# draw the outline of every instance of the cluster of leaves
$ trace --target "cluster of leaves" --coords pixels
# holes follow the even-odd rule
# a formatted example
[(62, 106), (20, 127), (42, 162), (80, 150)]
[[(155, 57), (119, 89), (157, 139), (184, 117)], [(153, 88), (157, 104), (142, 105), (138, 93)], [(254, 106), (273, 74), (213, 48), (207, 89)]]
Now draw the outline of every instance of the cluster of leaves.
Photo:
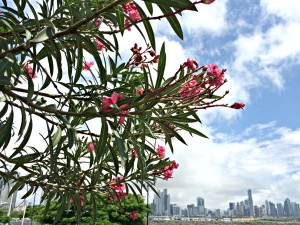
[[(186, 144), (179, 132), (181, 130), (204, 137), (201, 132), (189, 126), (190, 123), (201, 122), (197, 114), (197, 110), (218, 106), (229, 106), (216, 103), (226, 95), (218, 96), (214, 94), (220, 87), (203, 86), (201, 92), (197, 90), (197, 95), (183, 98), (179, 93), (183, 86), (192, 78), (203, 84), (207, 81), (206, 67), (192, 68), (187, 64), (178, 65), (178, 71), (171, 77), (165, 77), (166, 58), (165, 45), (160, 46), (158, 65), (154, 65), (157, 60), (155, 37), (150, 20), (166, 18), (177, 36), (183, 39), (183, 33), (177, 17), (184, 10), (196, 10), (195, 4), (207, 2), (201, 1), (192, 3), (188, 0), (151, 0), (137, 1), (133, 3), (141, 18), (133, 21), (123, 10), (125, 0), (87, 0), (83, 1), (71, 0), (45, 0), (34, 5), (28, 0), (14, 1), (9, 4), (4, 0), (0, 16), (0, 95), (0, 175), (7, 180), (11, 179), (15, 181), (11, 192), (22, 189), (26, 184), (30, 187), (23, 198), (35, 193), (40, 186), (43, 190), (42, 201), (47, 201), (45, 212), (49, 209), (52, 199), (57, 199), (59, 207), (57, 216), (62, 215), (72, 199), (76, 210), (80, 213), (85, 211), (81, 199), (89, 193), (91, 211), (97, 211), (99, 201), (104, 204), (107, 200), (102, 198), (101, 194), (110, 195), (113, 200), (117, 194), (114, 185), (113, 178), (122, 176), (122, 182), (126, 184), (126, 192), (130, 191), (136, 195), (148, 187), (155, 191), (154, 185), (157, 178), (162, 178), (162, 174), (158, 172), (173, 162), (168, 158), (162, 159), (156, 156), (156, 140), (162, 140), (173, 150), (172, 140), (176, 139)], [(119, 53), (119, 40), (129, 27), (135, 27), (144, 39), (150, 54), (155, 55), (155, 59), (138, 68), (142, 54), (133, 50), (133, 56), (126, 62), (122, 62)], [(33, 131), (42, 125), (35, 123), (37, 117), (43, 121), (47, 132), (38, 137), (32, 135)], [(95, 64), (93, 69), (87, 68), (86, 57), (92, 58)], [(46, 145), (35, 146), (30, 143), (40, 138)], [(161, 15), (153, 16), (154, 4), (161, 10)], [(97, 45), (100, 41), (107, 51), (99, 51)], [(98, 128), (95, 132), (90, 128), (91, 124), (98, 124)], [(22, 121), (18, 122), (17, 109), (20, 113)], [(119, 117), (126, 117), (125, 122), (120, 123)], [(119, 97), (116, 101), (112, 96), (117, 93)], [(125, 18), (130, 21), (129, 25), (124, 23)], [(112, 102), (105, 106), (105, 100)], [(145, 33), (140, 29), (142, 25), (145, 29)], [(133, 156), (133, 148), (137, 155)]]
[(10, 222), (10, 218), (11, 217), (7, 216), (7, 210), (3, 209), (5, 208), (0, 207), (0, 222), (4, 223), (5, 224)]
[[(146, 223), (146, 219), (147, 213), (151, 213), (151, 211), (144, 202), (143, 198), (139, 195), (137, 199), (134, 195), (130, 194), (126, 196), (120, 205), (117, 205), (112, 202), (106, 202), (105, 206), (102, 202), (97, 203), (96, 220), (96, 224), (101, 225), (142, 225)], [(53, 201), (50, 206), (45, 216), (45, 206), (41, 205), (36, 206), (32, 207), (27, 207), (25, 217), (28, 218), (33, 218), (34, 221), (44, 224), (54, 224), (55, 219), (60, 206), (57, 201)], [(64, 211), (61, 217), (55, 224), (60, 225), (66, 225), (77, 224), (77, 217), (76, 212), (71, 205), (71, 207)], [(89, 225), (93, 223), (93, 207), (92, 209), (88, 200), (86, 205), (85, 210), (81, 216), (81, 224), (87, 224)], [(22, 218), (23, 212), (21, 213), (13, 213), (11, 217), (18, 218)], [(134, 220), (131, 219), (132, 212), (137, 212), (137, 218)]]

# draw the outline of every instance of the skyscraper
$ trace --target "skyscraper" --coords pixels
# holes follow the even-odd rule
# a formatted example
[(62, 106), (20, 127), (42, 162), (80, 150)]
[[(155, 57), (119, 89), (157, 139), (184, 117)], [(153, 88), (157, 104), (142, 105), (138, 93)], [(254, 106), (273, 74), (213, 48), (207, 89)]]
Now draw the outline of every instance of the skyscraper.
[(153, 206), (155, 206), (155, 209), (153, 208), (155, 215), (162, 216), (169, 216), (171, 215), (170, 204), (170, 196), (167, 192), (167, 189), (164, 189), (162, 192), (158, 191), (159, 195), (160, 196), (155, 195), (154, 198)]
[(16, 192), (14, 193), (10, 196), (8, 196), (11, 189), (13, 185), (12, 180), (9, 180), (5, 185), (2, 177), (0, 177), (0, 206), (8, 209), (9, 207), (14, 208), (15, 208), (16, 200), (17, 193)]
[(199, 211), (199, 215), (201, 216), (205, 216), (205, 205), (204, 198), (200, 197), (197, 197), (197, 206)]
[(289, 217), (291, 216), (291, 206), (290, 199), (288, 198), (286, 198), (284, 202), (284, 216)]
[(248, 202), (249, 212), (249, 216), (252, 217), (254, 216), (254, 207), (253, 206), (252, 193), (250, 188), (248, 191)]

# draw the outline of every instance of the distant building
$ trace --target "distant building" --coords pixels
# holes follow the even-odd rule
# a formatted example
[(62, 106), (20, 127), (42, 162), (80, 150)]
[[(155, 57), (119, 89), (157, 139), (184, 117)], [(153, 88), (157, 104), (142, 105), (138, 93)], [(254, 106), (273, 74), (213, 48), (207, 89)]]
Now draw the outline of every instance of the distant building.
[(152, 203), (152, 208), (154, 212), (154, 215), (161, 216), (169, 216), (171, 215), (170, 202), (170, 196), (167, 192), (167, 189), (164, 189), (162, 192), (158, 191), (159, 195), (155, 195), (153, 205)]
[(200, 197), (197, 197), (197, 201), (198, 213), (196, 213), (200, 216), (205, 216), (206, 212), (205, 214), (205, 203), (204, 198)]
[(0, 206), (8, 209), (9, 207), (14, 208), (15, 208), (16, 204), (17, 191), (10, 196), (8, 196), (10, 191), (13, 186), (13, 184), (12, 180), (10, 180), (5, 184), (3, 179), (4, 178), (0, 177)]
[(277, 216), (279, 217), (283, 217), (284, 216), (284, 212), (283, 205), (280, 203), (275, 204), (277, 205)]
[(180, 207), (175, 204), (171, 204), (170, 207), (171, 212), (171, 216), (181, 216), (181, 212)]
[(248, 209), (249, 217), (253, 217), (254, 215), (254, 208), (253, 204), (252, 195), (251, 189), (249, 189), (248, 192)]
[(284, 216), (289, 217), (291, 216), (291, 206), (290, 199), (288, 198), (286, 198), (284, 202)]

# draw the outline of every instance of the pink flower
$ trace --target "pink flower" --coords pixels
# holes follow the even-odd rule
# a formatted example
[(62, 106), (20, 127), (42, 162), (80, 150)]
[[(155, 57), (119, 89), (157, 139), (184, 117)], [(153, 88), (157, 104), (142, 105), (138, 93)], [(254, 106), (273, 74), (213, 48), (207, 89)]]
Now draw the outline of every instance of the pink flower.
[(200, 86), (196, 86), (198, 85), (198, 82), (194, 79), (189, 81), (188, 81), (184, 84), (183, 84), (181, 89), (180, 89), (179, 93), (182, 98), (191, 97), (195, 99), (193, 100), (197, 100), (198, 98), (199, 93), (200, 93), (202, 88)]
[(144, 93), (144, 89), (140, 87), (138, 88), (136, 88), (136, 92), (140, 95), (143, 95)]
[(137, 152), (135, 148), (132, 148), (132, 152), (131, 152), (128, 154), (130, 158), (131, 157), (134, 155), (135, 158), (138, 158), (138, 156)]
[(202, 0), (201, 3), (208, 4), (210, 4), (214, 2), (216, 0)]
[(244, 105), (246, 104), (237, 102), (233, 104), (229, 107), (236, 109), (242, 109), (246, 106)]
[(28, 61), (24, 64), (23, 69), (24, 69), (26, 74), (31, 78), (33, 79), (38, 77), (37, 76), (34, 72), (33, 74), (33, 69), (30, 65), (29, 67), (29, 61)]
[[(130, 25), (131, 23), (128, 19), (124, 19), (124, 25), (125, 27)], [(129, 27), (126, 29), (129, 31), (131, 31), (131, 28)]]
[(165, 148), (162, 146), (158, 145), (157, 152), (158, 157), (162, 159), (165, 158)]
[(80, 196), (80, 202), (81, 206), (84, 206), (85, 201), (85, 197), (84, 194), (80, 193), (79, 198)]
[(102, 51), (106, 48), (104, 44), (100, 41), (97, 39), (95, 41), (97, 48), (98, 51)]
[(141, 20), (140, 14), (139, 13), (134, 3), (133, 2), (133, 1), (129, 2), (128, 2), (124, 4), (122, 8), (123, 8), (123, 10), (130, 18), (130, 19), (134, 21)]
[(95, 151), (94, 144), (91, 142), (87, 144), (89, 144), (89, 145), (87, 150), (90, 151), (94, 152)]
[(192, 71), (196, 71), (197, 67), (198, 67), (198, 63), (190, 57), (187, 59), (187, 60), (186, 64), (188, 68), (192, 70)]
[(180, 164), (177, 164), (175, 160), (174, 160), (171, 165), (167, 166), (166, 166), (162, 169), (163, 175), (164, 176), (163, 179), (166, 180), (167, 180), (172, 177), (172, 175), (174, 171), (174, 169), (178, 169), (179, 165)]
[[(112, 186), (112, 187), (115, 191), (117, 194), (119, 198), (119, 199), (123, 199), (124, 197), (128, 195), (128, 193), (124, 192), (124, 191), (126, 187), (125, 183), (121, 182), (122, 179), (123, 181), (123, 176), (118, 176), (120, 177), (116, 177), (112, 179), (112, 183), (115, 183)], [(115, 195), (114, 200), (117, 200), (117, 198)]]
[(101, 20), (102, 19), (98, 18), (94, 21), (93, 25), (96, 27), (99, 27), (100, 26), (100, 22)]
[[(117, 104), (118, 101), (122, 101), (124, 98), (125, 97), (121, 94), (117, 93), (113, 93), (111, 97), (105, 96), (103, 96), (102, 107), (102, 111), (105, 112), (109, 112), (113, 111), (113, 108), (110, 106), (113, 104)], [(119, 122), (121, 124), (125, 122), (126, 117), (120, 117)], [(129, 112), (129, 110), (123, 110), (118, 113), (122, 114), (128, 114)], [(129, 104), (124, 104), (118, 107), (121, 109), (126, 108), (128, 105)]]
[(136, 10), (132, 10), (128, 12), (128, 14), (131, 20), (135, 21), (140, 20), (141, 20), (141, 18), (139, 12)]
[(172, 177), (173, 171), (173, 170), (168, 169), (164, 171), (163, 176), (164, 176), (163, 179), (166, 180), (167, 180)]
[(152, 62), (154, 63), (158, 63), (160, 55), (156, 55), (153, 59)]
[(85, 60), (84, 65), (82, 68), (82, 70), (90, 70), (91, 66), (94, 65), (94, 62), (86, 62)]
[(209, 72), (208, 70), (207, 74), (209, 77), (209, 81), (210, 85), (213, 85), (218, 87), (219, 86), (224, 82), (224, 74), (222, 70), (218, 68), (218, 66), (214, 64), (208, 64), (207, 67), (209, 68)]
[(180, 164), (176, 163), (175, 159), (171, 165), (172, 168), (174, 169), (178, 169), (179, 165)]
[[(85, 197), (84, 194), (80, 193), (79, 195), (80, 201), (80, 205), (83, 206), (84, 206), (85, 201)], [(69, 202), (72, 203), (74, 202), (74, 200), (71, 196)]]
[(131, 212), (131, 216), (130, 214), (131, 220), (135, 221), (133, 220), (136, 220), (138, 217), (138, 213), (137, 215), (138, 211), (138, 210)]

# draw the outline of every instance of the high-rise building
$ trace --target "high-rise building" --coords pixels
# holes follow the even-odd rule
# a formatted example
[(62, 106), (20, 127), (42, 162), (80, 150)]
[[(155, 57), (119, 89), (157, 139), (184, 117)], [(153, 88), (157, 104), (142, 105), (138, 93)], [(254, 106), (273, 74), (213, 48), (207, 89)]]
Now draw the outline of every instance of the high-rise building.
[(154, 212), (155, 215), (162, 216), (169, 216), (171, 215), (170, 202), (170, 196), (167, 192), (167, 189), (164, 189), (162, 192), (158, 191), (158, 194), (160, 195), (155, 195), (154, 197), (154, 201), (152, 205), (153, 206), (156, 208), (152, 208)]
[(6, 183), (4, 185), (4, 181), (1, 176), (0, 179), (0, 206), (8, 209), (9, 207), (11, 208), (15, 208), (16, 202), (17, 192), (14, 193), (10, 196), (8, 196), (13, 186), (13, 184), (12, 180), (10, 180)]
[(199, 213), (198, 215), (201, 216), (205, 216), (205, 203), (204, 198), (201, 197), (197, 197), (197, 205)]
[(278, 203), (276, 204), (277, 208), (277, 216), (279, 217), (283, 217), (284, 216), (284, 212), (283, 205), (280, 203)]
[(175, 204), (171, 204), (170, 206), (171, 212), (171, 216), (180, 216), (181, 214), (181, 212), (180, 207)]
[(284, 202), (284, 216), (289, 217), (291, 216), (291, 206), (290, 199), (288, 198), (286, 198)]
[(252, 217), (254, 216), (254, 208), (253, 206), (252, 193), (250, 188), (248, 191), (248, 211), (249, 209), (248, 213), (249, 211), (249, 216)]

